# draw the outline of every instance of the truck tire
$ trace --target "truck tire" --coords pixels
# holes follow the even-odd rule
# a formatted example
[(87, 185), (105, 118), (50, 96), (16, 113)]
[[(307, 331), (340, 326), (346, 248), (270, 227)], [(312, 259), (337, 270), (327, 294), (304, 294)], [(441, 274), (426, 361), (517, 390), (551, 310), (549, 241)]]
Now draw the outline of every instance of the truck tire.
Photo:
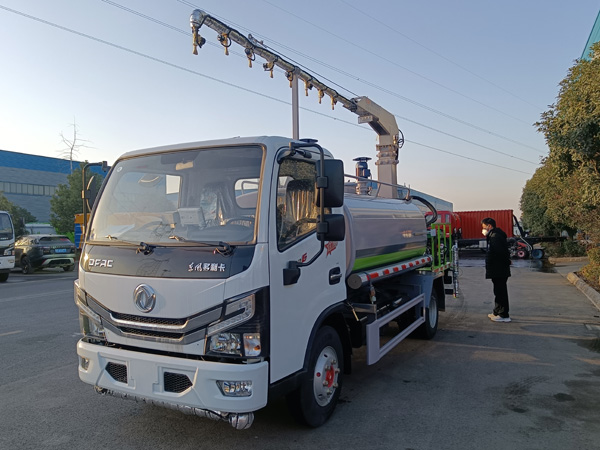
[(0, 283), (5, 282), (8, 280), (9, 274), (10, 273), (3, 273), (1, 274), (0, 275)]
[(28, 257), (27, 256), (23, 256), (20, 262), (21, 269), (23, 274), (31, 274), (33, 271), (33, 269), (30, 262)]
[(419, 327), (418, 332), (418, 336), (423, 339), (427, 339), (428, 340), (433, 338), (437, 332), (439, 315), (438, 306), (438, 302), (437, 295), (435, 289), (433, 289), (429, 304), (429, 307), (425, 308), (425, 323)]
[(317, 333), (310, 351), (308, 371), (299, 388), (287, 396), (287, 402), (291, 412), (296, 420), (313, 428), (319, 427), (327, 421), (332, 414), (337, 404), (342, 387), (343, 373), (343, 350), (340, 338), (335, 329), (329, 326), (323, 326)]

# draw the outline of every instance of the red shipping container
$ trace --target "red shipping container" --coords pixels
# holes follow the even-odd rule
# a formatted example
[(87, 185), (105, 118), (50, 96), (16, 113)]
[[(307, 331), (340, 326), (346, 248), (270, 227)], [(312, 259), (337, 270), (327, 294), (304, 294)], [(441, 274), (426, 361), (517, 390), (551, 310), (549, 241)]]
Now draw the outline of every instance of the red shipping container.
[(497, 227), (501, 228), (506, 233), (509, 238), (514, 236), (513, 231), (513, 210), (484, 210), (480, 211), (458, 211), (454, 212), (460, 217), (460, 224), (462, 228), (462, 239), (482, 239), (484, 238), (481, 232), (482, 228), (481, 224), (481, 220), (488, 217), (494, 219), (496, 222)]

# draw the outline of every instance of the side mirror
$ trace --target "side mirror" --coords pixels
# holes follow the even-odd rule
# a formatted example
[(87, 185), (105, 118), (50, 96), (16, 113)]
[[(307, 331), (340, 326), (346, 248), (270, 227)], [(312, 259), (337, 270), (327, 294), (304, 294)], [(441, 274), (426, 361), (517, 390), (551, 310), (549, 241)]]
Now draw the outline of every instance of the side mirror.
[(87, 205), (88, 211), (91, 211), (95, 202), (96, 198), (98, 194), (98, 189), (95, 183), (95, 176), (92, 176), (88, 182), (85, 193), (85, 198)]
[[(321, 173), (321, 165), (317, 162), (317, 188), (324, 188), (324, 207), (338, 207), (343, 206), (344, 192), (344, 176), (343, 161), (339, 160), (330, 160), (323, 160), (324, 169), (324, 173)], [(317, 195), (316, 204), (320, 208), (320, 195)]]
[(322, 221), (317, 222), (317, 237), (319, 241), (343, 241), (345, 237), (345, 218), (343, 214), (325, 214)]

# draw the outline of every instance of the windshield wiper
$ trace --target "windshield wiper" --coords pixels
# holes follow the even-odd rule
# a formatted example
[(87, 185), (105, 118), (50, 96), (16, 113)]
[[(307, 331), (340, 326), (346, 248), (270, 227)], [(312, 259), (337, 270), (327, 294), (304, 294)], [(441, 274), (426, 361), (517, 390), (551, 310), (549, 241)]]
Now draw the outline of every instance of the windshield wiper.
[(235, 249), (235, 247), (226, 242), (220, 241), (218, 245), (220, 247), (216, 247), (213, 253), (218, 253), (222, 255), (223, 256), (228, 256), (232, 255)]
[(236, 247), (235, 246), (223, 241), (215, 242), (207, 242), (191, 240), (187, 240), (183, 238), (174, 236), (170, 236), (169, 239), (175, 239), (178, 241), (184, 241), (190, 245), (200, 246), (205, 247), (216, 246), (212, 254), (219, 254), (223, 256), (228, 256), (232, 255)]
[[(216, 245), (215, 249), (213, 250), (213, 254), (219, 254), (223, 256), (228, 256), (232, 255), (236, 247), (226, 242), (220, 241), (217, 243), (212, 242), (189, 241), (181, 237), (177, 236), (169, 236), (169, 239), (174, 239), (178, 241), (183, 241), (194, 246), (210, 247)], [(157, 247), (165, 248), (169, 245), (152, 244), (141, 242), (136, 250), (136, 253), (143, 253), (144, 255), (148, 255), (152, 254)]]
[(139, 253), (143, 253), (144, 255), (148, 255), (152, 254), (155, 248), (159, 247), (163, 248), (168, 246), (156, 244), (149, 244), (144, 242), (140, 242), (139, 246), (136, 250), (136, 254)]

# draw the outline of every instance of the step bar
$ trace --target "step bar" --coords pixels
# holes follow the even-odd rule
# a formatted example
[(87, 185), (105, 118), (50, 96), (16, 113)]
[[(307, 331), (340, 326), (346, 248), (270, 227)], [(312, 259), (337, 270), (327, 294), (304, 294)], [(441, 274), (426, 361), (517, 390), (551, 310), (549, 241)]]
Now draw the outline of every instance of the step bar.
[[(367, 357), (367, 365), (371, 365), (377, 362), (394, 347), (418, 328), (425, 323), (425, 295), (421, 294), (387, 314), (366, 325)], [(380, 347), (380, 329), (403, 313), (419, 305), (421, 305), (422, 313), (415, 321), (384, 345)]]

